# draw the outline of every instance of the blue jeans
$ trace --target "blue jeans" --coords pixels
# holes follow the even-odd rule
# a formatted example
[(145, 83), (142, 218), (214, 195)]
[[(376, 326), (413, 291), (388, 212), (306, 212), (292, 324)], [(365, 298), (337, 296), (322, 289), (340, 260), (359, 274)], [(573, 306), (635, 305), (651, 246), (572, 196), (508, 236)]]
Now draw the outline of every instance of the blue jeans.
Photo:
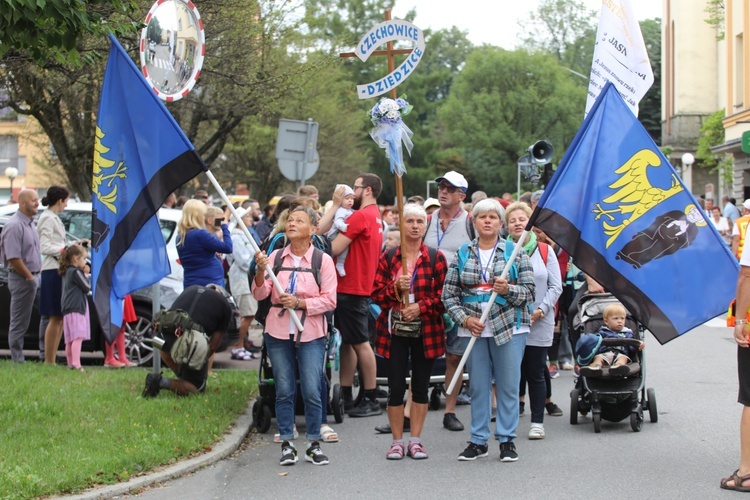
[(477, 338), (467, 362), (470, 380), (471, 400), (471, 408), (470, 441), (475, 444), (487, 445), (490, 435), (491, 391), (494, 378), (497, 390), (497, 403), (495, 437), (499, 442), (512, 441), (516, 436), (515, 432), (519, 418), (519, 395), (520, 369), (528, 333), (512, 335), (510, 341), (500, 346), (496, 346), (494, 338)]
[(322, 409), (321, 398), (321, 380), (325, 355), (326, 340), (325, 336), (309, 342), (301, 342), (299, 348), (295, 349), (294, 340), (281, 340), (264, 333), (268, 355), (272, 365), (276, 396), (275, 406), (277, 423), (281, 440), (291, 441), (293, 437), (296, 395), (296, 380), (297, 366), (299, 369), (300, 383), (304, 406), (306, 426), (306, 436), (308, 440), (320, 440), (320, 433)]

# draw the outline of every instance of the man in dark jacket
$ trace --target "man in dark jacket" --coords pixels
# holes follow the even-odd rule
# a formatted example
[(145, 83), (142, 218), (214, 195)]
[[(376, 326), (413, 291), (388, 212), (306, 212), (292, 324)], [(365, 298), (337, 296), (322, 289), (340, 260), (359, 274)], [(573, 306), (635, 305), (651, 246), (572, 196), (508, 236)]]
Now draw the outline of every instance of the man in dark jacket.
[(235, 307), (232, 306), (231, 297), (227, 292), (217, 285), (210, 285), (206, 287), (194, 285), (185, 289), (177, 298), (169, 310), (180, 310), (188, 312), (192, 321), (209, 337), (208, 346), (208, 355), (204, 364), (200, 369), (196, 370), (186, 366), (179, 365), (171, 356), (170, 350), (175, 340), (174, 336), (166, 336), (165, 342), (160, 351), (162, 361), (179, 377), (172, 379), (164, 377), (159, 373), (149, 373), (146, 378), (145, 388), (142, 393), (143, 397), (154, 397), (163, 389), (170, 390), (180, 395), (188, 395), (197, 392), (201, 393), (205, 391), (208, 369), (208, 360), (218, 347), (224, 334), (234, 320)]

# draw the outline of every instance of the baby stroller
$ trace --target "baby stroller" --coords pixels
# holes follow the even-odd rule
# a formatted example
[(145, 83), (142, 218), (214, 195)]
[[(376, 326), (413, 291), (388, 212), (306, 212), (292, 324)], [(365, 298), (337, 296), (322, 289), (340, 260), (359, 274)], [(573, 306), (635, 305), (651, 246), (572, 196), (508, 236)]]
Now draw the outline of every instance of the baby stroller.
[[(267, 349), (264, 341), (261, 350), (260, 366), (258, 371), (259, 389), (259, 394), (252, 408), (253, 426), (261, 433), (267, 432), (271, 425), (271, 421), (275, 416), (275, 404), (276, 394), (273, 376), (273, 370), (268, 358)], [(326, 347), (324, 374), (327, 383), (326, 394), (330, 394), (332, 364), (329, 354), (336, 349), (340, 342), (340, 335), (337, 329), (329, 322)], [(344, 416), (344, 407), (340, 387), (338, 391), (334, 390), (334, 396), (333, 401), (329, 400), (323, 402), (327, 407), (328, 414), (333, 414), (336, 423), (342, 423)], [(295, 415), (304, 415), (304, 406), (299, 379), (297, 374), (295, 409)]]
[[(644, 351), (637, 350), (635, 358), (630, 366), (630, 374), (626, 376), (615, 376), (608, 373), (608, 368), (603, 368), (601, 377), (592, 377), (580, 376), (571, 394), (570, 424), (577, 425), (579, 416), (585, 416), (591, 411), (595, 433), (601, 432), (601, 419), (613, 422), (619, 422), (629, 417), (632, 431), (640, 432), (644, 419), (643, 410), (648, 410), (651, 423), (657, 423), (658, 417), (654, 388), (645, 389), (646, 368)], [(579, 328), (582, 334), (589, 333), (596, 333), (603, 324), (603, 311), (608, 305), (620, 302), (609, 293), (584, 295), (579, 302), (579, 315), (574, 322), (574, 327)], [(602, 339), (602, 345), (615, 346), (636, 345), (638, 340), (644, 341), (644, 328), (628, 313), (625, 325), (633, 331), (634, 339)]]

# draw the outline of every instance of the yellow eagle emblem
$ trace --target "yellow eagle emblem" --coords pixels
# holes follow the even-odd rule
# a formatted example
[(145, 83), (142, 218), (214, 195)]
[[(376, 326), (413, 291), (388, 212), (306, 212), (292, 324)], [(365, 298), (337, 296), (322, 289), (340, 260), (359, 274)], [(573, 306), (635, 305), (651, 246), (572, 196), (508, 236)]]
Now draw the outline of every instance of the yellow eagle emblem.
[[(676, 175), (672, 173), (671, 186), (667, 189), (663, 189), (652, 186), (647, 175), (648, 168), (661, 166), (661, 158), (654, 152), (648, 149), (642, 149), (636, 153), (614, 172), (620, 175), (619, 179), (607, 187), (617, 191), (603, 200), (603, 204), (617, 204), (616, 208), (606, 209), (598, 202), (592, 212), (596, 215), (595, 220), (605, 217), (610, 221), (602, 220), (604, 232), (609, 238), (606, 244), (606, 248), (610, 246), (627, 226), (645, 214), (655, 206), (683, 190)], [(618, 220), (620, 224), (609, 224)], [(615, 214), (621, 215), (616, 220)]]
[(116, 214), (117, 210), (116, 202), (118, 193), (118, 186), (112, 183), (118, 178), (122, 179), (126, 178), (126, 172), (127, 168), (122, 161), (117, 166), (114, 172), (105, 174), (107, 170), (112, 168), (116, 163), (104, 156), (111, 150), (101, 142), (105, 135), (97, 125), (94, 153), (92, 191), (102, 204)]

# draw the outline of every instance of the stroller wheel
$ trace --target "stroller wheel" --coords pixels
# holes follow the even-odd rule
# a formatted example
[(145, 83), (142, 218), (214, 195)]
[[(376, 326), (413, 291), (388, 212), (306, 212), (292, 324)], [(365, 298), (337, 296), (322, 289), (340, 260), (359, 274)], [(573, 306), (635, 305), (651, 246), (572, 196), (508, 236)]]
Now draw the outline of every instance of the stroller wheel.
[(429, 405), (430, 410), (436, 411), (440, 408), (441, 400), (441, 389), (438, 387), (434, 387), (431, 392), (430, 396)]
[(344, 418), (344, 403), (343, 396), (340, 384), (336, 384), (333, 386), (332, 397), (332, 401), (331, 405), (333, 413), (334, 418), (336, 423), (342, 423)]
[(578, 425), (578, 409), (579, 397), (580, 391), (577, 389), (573, 389), (570, 396), (571, 398), (570, 421), (571, 425)]
[(601, 414), (599, 413), (592, 413), (592, 418), (594, 425), (594, 429), (595, 433), (600, 433), (601, 431)]
[(643, 421), (643, 414), (640, 406), (638, 410), (631, 413), (630, 418), (631, 427), (634, 432), (638, 432), (642, 429)]
[(647, 407), (649, 414), (650, 421), (655, 424), (658, 420), (657, 405), (655, 395), (655, 390), (652, 388), (647, 388)]
[(259, 397), (256, 401), (253, 406), (252, 412), (253, 416), (253, 426), (257, 429), (259, 433), (264, 433), (268, 431), (271, 425), (272, 416), (271, 413), (271, 409), (266, 405), (262, 401)]

